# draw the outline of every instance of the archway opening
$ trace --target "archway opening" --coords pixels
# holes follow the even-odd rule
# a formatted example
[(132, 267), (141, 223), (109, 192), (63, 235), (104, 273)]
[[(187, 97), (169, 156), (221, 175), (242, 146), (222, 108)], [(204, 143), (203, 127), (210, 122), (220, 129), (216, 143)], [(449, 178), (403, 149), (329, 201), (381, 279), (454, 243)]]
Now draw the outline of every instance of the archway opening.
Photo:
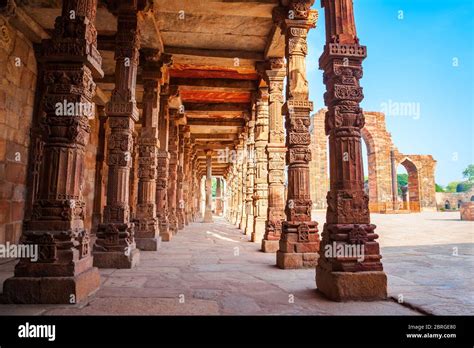
[(450, 210), (451, 209), (451, 205), (448, 199), (447, 201), (446, 199), (445, 204), (445, 208), (446, 210)]
[(367, 129), (363, 128), (361, 132), (363, 141), (361, 142), (362, 150), (362, 159), (364, 174), (364, 190), (369, 197), (369, 207), (370, 211), (374, 212), (378, 212), (382, 209), (378, 200), (377, 173), (375, 144), (372, 136)]
[(401, 198), (403, 209), (408, 210), (412, 212), (417, 212), (421, 211), (420, 204), (419, 179), (418, 170), (413, 162), (410, 159), (406, 158), (400, 163), (402, 165), (397, 167), (397, 184)]

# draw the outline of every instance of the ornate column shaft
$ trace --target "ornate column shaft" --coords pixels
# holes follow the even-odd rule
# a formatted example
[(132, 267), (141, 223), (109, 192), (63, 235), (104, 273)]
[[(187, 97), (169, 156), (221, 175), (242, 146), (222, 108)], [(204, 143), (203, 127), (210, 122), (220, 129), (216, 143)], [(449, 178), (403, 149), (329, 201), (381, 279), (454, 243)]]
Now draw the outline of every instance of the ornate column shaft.
[(170, 231), (169, 226), (168, 194), (169, 172), (169, 165), (170, 155), (168, 151), (169, 141), (170, 120), (169, 115), (169, 84), (164, 84), (161, 89), (160, 98), (160, 109), (158, 126), (159, 130), (158, 134), (160, 147), (157, 156), (157, 170), (156, 199), (156, 203), (157, 215), (159, 226), (160, 235), (163, 241), (170, 241), (173, 235)]
[(283, 81), (286, 75), (284, 58), (272, 58), (268, 63), (268, 70), (265, 71), (265, 78), (269, 87), (269, 142), (267, 146), (268, 162), (268, 208), (266, 226), (264, 238), (262, 241), (262, 251), (267, 252), (276, 252), (279, 248), (279, 244), (282, 228), (282, 222), (285, 218), (284, 208), (285, 204), (285, 189), (284, 185), (285, 179), (285, 158), (286, 152), (282, 113), (283, 97)]
[(253, 202), (254, 208), (254, 222), (253, 231), (251, 237), (251, 242), (261, 243), (265, 232), (265, 224), (267, 219), (268, 201), (268, 159), (266, 150), (268, 143), (268, 96), (268, 87), (260, 87), (257, 98), (256, 105), (255, 142), (254, 148), (255, 150), (255, 166)]
[[(319, 290), (331, 299), (338, 301), (355, 300), (371, 300), (387, 298), (386, 284), (387, 280), (382, 266), (379, 246), (376, 240), (378, 236), (374, 232), (376, 226), (370, 223), (370, 216), (368, 206), (368, 197), (364, 191), (364, 181), (362, 161), (361, 130), (364, 125), (364, 114), (359, 105), (363, 98), (363, 93), (358, 80), (362, 77), (362, 62), (366, 55), (366, 47), (359, 45), (355, 27), (352, 0), (322, 0), (326, 18), (326, 45), (320, 60), (320, 67), (324, 72), (324, 81), (326, 85), (325, 102), (328, 108), (325, 126), (329, 141), (330, 165), (330, 190), (327, 197), (328, 205), (326, 222), (322, 235), (322, 243), (319, 262), (316, 271), (316, 283)], [(339, 256), (334, 249), (347, 250), (351, 248), (351, 255)]]
[(189, 127), (187, 127), (185, 142), (185, 155), (184, 159), (185, 173), (185, 178), (184, 183), (183, 192), (185, 203), (185, 212), (184, 210), (185, 225), (188, 225), (192, 220), (192, 208), (193, 204), (192, 195), (192, 175), (193, 153), (193, 142), (191, 139), (190, 134)]
[(241, 221), (242, 216), (243, 204), (242, 205), (243, 199), (243, 193), (242, 189), (243, 185), (243, 164), (242, 155), (244, 147), (243, 138), (240, 138), (239, 142), (236, 145), (237, 159), (235, 164), (236, 170), (236, 212), (235, 216), (234, 225), (239, 226)]
[(212, 213), (212, 151), (207, 149), (206, 154), (206, 181), (205, 185), (206, 195), (206, 203), (204, 217), (204, 222), (207, 223), (213, 222)]
[(93, 78), (101, 78), (103, 74), (101, 67), (102, 60), (97, 48), (97, 33), (95, 27), (97, 0), (63, 0), (61, 16), (57, 17), (52, 39), (44, 40), (39, 61), (44, 69), (43, 82), (44, 90), (41, 96), (40, 106), (42, 118), (40, 118), (42, 151), (40, 157), (37, 192), (33, 196), (31, 220), (25, 222), (21, 240), (23, 244), (38, 247), (38, 259), (35, 263), (30, 259), (22, 258), (15, 267), (14, 276), (4, 282), (3, 296), (7, 302), (22, 303), (75, 303), (84, 299), (101, 285), (97, 268), (93, 268), (93, 259), (91, 255), (89, 233), (84, 227), (84, 217), (87, 209), (81, 192), (84, 184), (85, 154), (85, 147), (89, 140), (90, 130), (88, 117), (94, 116), (93, 98), (96, 88)]
[(159, 102), (161, 71), (161, 64), (155, 62), (159, 57), (159, 52), (153, 51), (144, 53), (145, 63), (143, 67), (142, 77), (144, 86), (142, 120), (140, 134), (138, 140), (138, 152), (139, 156), (138, 161), (138, 190), (136, 216), (136, 243), (138, 248), (142, 250), (152, 251), (156, 251), (159, 247), (161, 240), (159, 233), (159, 229), (157, 216), (156, 195), (157, 167), (157, 158), (159, 147), (158, 131), (159, 113)]
[(185, 181), (184, 172), (184, 160), (185, 138), (185, 126), (179, 126), (178, 156), (177, 195), (176, 200), (177, 209), (178, 229), (180, 230), (184, 228), (185, 220), (185, 212), (184, 189), (184, 179)]
[(222, 182), (221, 178), (216, 178), (216, 215), (218, 215), (218, 216), (222, 214)]
[(242, 140), (243, 138), (242, 155), (240, 156), (242, 159), (242, 171), (240, 179), (241, 185), (241, 195), (239, 203), (240, 205), (241, 216), (239, 222), (239, 228), (245, 233), (246, 224), (247, 220), (247, 214), (246, 199), (247, 189), (246, 185), (247, 181), (247, 139), (248, 133), (246, 128), (244, 128), (243, 133)]
[(168, 150), (170, 154), (169, 167), (169, 173), (167, 197), (168, 199), (168, 213), (169, 229), (172, 234), (176, 234), (178, 229), (177, 204), (177, 190), (178, 168), (179, 159), (178, 152), (179, 132), (177, 122), (177, 110), (174, 109), (170, 110), (169, 135), (169, 139)]
[(246, 220), (245, 235), (251, 236), (253, 232), (254, 211), (253, 202), (254, 184), (255, 162), (254, 148), (255, 142), (254, 132), (255, 126), (255, 108), (251, 114), (251, 118), (247, 124), (248, 131), (247, 144), (247, 161), (246, 184), (246, 196), (245, 200), (246, 208)]
[(102, 222), (102, 210), (105, 203), (105, 197), (103, 187), (105, 167), (105, 158), (106, 124), (107, 118), (104, 106), (97, 105), (97, 115), (99, 123), (98, 126), (99, 129), (98, 134), (98, 141), (96, 157), (96, 162), (94, 192), (94, 202), (92, 218), (92, 238), (95, 239), (95, 234), (97, 231), (98, 227)]
[(137, 9), (131, 4), (124, 2), (119, 5), (115, 55), (116, 64), (115, 73), (115, 87), (110, 100), (106, 107), (106, 112), (109, 119), (110, 134), (108, 141), (108, 173), (107, 204), (104, 209), (104, 221), (99, 227), (96, 243), (94, 247), (94, 264), (103, 268), (133, 268), (139, 261), (139, 252), (136, 248), (135, 237), (135, 226), (130, 221), (130, 172), (132, 164), (134, 144), (133, 139), (134, 125), (138, 120), (139, 115), (135, 99), (136, 79), (139, 56), (139, 27)]
[(310, 125), (310, 114), (314, 105), (308, 100), (309, 94), (308, 82), (306, 76), (307, 35), (309, 29), (315, 27), (318, 12), (309, 9), (315, 0), (290, 0), (286, 18), (282, 22), (286, 40), (287, 75), (286, 102), (283, 107), (286, 121), (285, 125), (287, 130), (286, 144), (288, 149), (286, 160), (288, 167), (288, 192), (285, 210), (287, 220), (283, 222), (279, 249), (277, 253), (277, 265), (281, 268), (291, 268), (314, 267), (317, 262), (319, 243), (317, 223), (311, 220), (311, 210), (309, 164), (311, 157), (311, 152), (309, 146), (311, 141), (309, 129)]

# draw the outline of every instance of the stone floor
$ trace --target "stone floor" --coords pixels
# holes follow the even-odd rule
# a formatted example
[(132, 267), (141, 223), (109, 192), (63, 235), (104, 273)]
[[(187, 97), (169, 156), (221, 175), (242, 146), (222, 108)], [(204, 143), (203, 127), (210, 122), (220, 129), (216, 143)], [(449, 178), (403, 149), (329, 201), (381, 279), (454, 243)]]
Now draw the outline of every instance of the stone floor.
[[(212, 224), (193, 223), (181, 232), (169, 243), (164, 243), (158, 252), (141, 252), (141, 264), (133, 270), (101, 269), (102, 287), (86, 302), (75, 305), (0, 305), (0, 315), (95, 315), (99, 314), (122, 315), (218, 315), (300, 314), (305, 315), (418, 315), (424, 312), (438, 314), (473, 314), (473, 285), (472, 280), (474, 223), (456, 220), (458, 213), (423, 213), (410, 215), (373, 215), (373, 221), (379, 226), (377, 230), (381, 237), (384, 266), (389, 277), (389, 293), (395, 300), (365, 303), (359, 302), (337, 303), (327, 300), (315, 291), (314, 270), (280, 270), (275, 265), (275, 255), (258, 252), (259, 246), (253, 243), (236, 228), (221, 219)], [(14, 261), (4, 262), (0, 266), (0, 283), (12, 275)], [(316, 216), (322, 227), (324, 214), (316, 212)], [(403, 296), (404, 304), (397, 303), (399, 295)], [(453, 257), (453, 250), (456, 246), (458, 255)]]

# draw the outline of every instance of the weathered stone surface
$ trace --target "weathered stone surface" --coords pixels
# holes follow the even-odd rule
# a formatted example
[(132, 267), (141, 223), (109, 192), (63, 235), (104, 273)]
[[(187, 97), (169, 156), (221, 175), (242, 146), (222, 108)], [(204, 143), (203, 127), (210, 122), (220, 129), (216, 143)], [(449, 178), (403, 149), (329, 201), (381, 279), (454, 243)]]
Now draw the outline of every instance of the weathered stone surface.
[(92, 268), (74, 277), (16, 277), (7, 279), (4, 283), (4, 290), (3, 295), (7, 302), (29, 304), (74, 304), (83, 301), (90, 295), (98, 289), (100, 284), (100, 276), (97, 268)]
[(335, 301), (350, 301), (354, 300), (363, 301), (370, 301), (383, 300), (387, 298), (387, 275), (383, 272), (329, 272), (319, 267), (316, 272), (316, 282), (318, 290), (322, 292), (327, 297)]
[[(26, 208), (30, 206), (30, 200), (27, 196), (26, 187), (28, 176), (27, 164), (29, 155), (28, 150), (30, 143), (29, 128), (32, 124), (33, 108), (37, 76), (37, 66), (33, 44), (19, 31), (10, 24), (6, 17), (0, 17), (0, 30), (2, 34), (0, 40), (0, 243), (17, 243), (20, 239), (22, 223)], [(18, 57), (22, 65), (17, 66), (15, 62)]]
[(135, 248), (130, 251), (129, 255), (126, 255), (125, 252), (115, 251), (109, 251), (105, 252), (97, 251), (94, 252), (94, 266), (100, 268), (115, 268), (119, 269), (128, 268), (134, 268), (140, 261), (140, 253), (138, 249)]
[(289, 253), (278, 250), (276, 253), (277, 266), (282, 269), (291, 269), (308, 268), (312, 268), (316, 267), (318, 258), (319, 257), (317, 253), (312, 253), (308, 252), (302, 253)]
[[(319, 62), (324, 74), (324, 82), (326, 86), (325, 103), (328, 107), (325, 118), (325, 132), (329, 136), (330, 162), (330, 190), (327, 196), (328, 205), (326, 222), (323, 229), (319, 261), (316, 269), (318, 289), (331, 299), (360, 298), (366, 300), (371, 298), (378, 299), (386, 295), (387, 282), (383, 269), (379, 247), (377, 240), (378, 235), (374, 233), (376, 226), (370, 223), (369, 198), (364, 191), (364, 178), (361, 148), (362, 129), (365, 121), (364, 113), (359, 104), (364, 96), (359, 81), (362, 76), (362, 62), (367, 56), (366, 47), (360, 45), (356, 32), (352, 0), (323, 1), (326, 21), (326, 45)], [(345, 254), (340, 258), (335, 251), (348, 245), (354, 248), (364, 248), (363, 261), (352, 255)], [(367, 280), (373, 281), (375, 276), (372, 292), (364, 292)], [(327, 248), (333, 252), (326, 253)], [(355, 272), (360, 274), (351, 276)]]
[(468, 203), (463, 203), (461, 206), (460, 215), (461, 213), (461, 220), (474, 221), (474, 202), (466, 202)]
[(156, 251), (160, 248), (162, 239), (161, 235), (156, 238), (135, 238), (136, 246), (138, 249), (146, 251)]
[(278, 249), (279, 251), (279, 240), (267, 240), (263, 239), (262, 242), (262, 251), (268, 253), (275, 253)]
[[(399, 152), (396, 148), (389, 133), (386, 128), (385, 114), (378, 112), (364, 111), (364, 117), (365, 121), (360, 133), (367, 147), (368, 160), (368, 184), (369, 208), (371, 212), (391, 213), (395, 210), (408, 210), (412, 212), (427, 211), (435, 209), (437, 200), (440, 207), (440, 200), (435, 197), (443, 195), (435, 192), (435, 178), (434, 180), (436, 162), (431, 155), (407, 155)], [(312, 116), (312, 138), (311, 149), (313, 158), (310, 166), (311, 176), (318, 185), (312, 186), (311, 196), (314, 209), (323, 209), (327, 207), (326, 197), (329, 187), (329, 178), (327, 166), (327, 137), (324, 133), (324, 126), (327, 109), (322, 109)], [(404, 208), (402, 198), (398, 197), (397, 205), (393, 204), (391, 154), (391, 148), (395, 153), (395, 168), (401, 165), (405, 167), (409, 176), (409, 199), (411, 203)], [(457, 200), (453, 200), (453, 206), (457, 206)]]

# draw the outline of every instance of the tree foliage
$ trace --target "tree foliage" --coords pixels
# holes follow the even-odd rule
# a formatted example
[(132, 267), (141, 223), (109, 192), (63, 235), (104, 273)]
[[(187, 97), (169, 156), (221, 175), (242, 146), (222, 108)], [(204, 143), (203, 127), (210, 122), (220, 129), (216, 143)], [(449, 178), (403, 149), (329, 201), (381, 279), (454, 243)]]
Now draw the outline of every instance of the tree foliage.
[(474, 183), (474, 164), (470, 164), (463, 172), (463, 177), (467, 179), (470, 183)]

